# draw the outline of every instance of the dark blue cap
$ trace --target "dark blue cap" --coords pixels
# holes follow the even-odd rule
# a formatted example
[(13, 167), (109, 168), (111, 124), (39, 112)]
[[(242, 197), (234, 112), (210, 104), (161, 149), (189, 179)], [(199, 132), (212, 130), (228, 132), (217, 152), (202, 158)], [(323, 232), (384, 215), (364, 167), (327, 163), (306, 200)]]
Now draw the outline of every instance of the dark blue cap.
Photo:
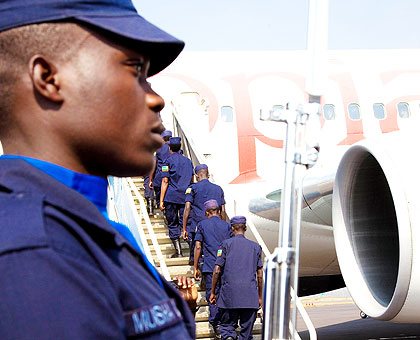
[(170, 136), (170, 137), (172, 136), (172, 132), (169, 130), (164, 130), (166, 131), (162, 132), (161, 137), (165, 137)]
[(246, 218), (243, 216), (235, 216), (230, 219), (230, 221), (231, 225), (238, 224), (246, 224)]
[(134, 48), (139, 47), (139, 52), (145, 52), (146, 55), (152, 57), (148, 76), (156, 74), (172, 63), (182, 50), (184, 46), (183, 42), (165, 32), (152, 24), (139, 15), (130, 0), (11, 0), (0, 1), (0, 31), (32, 24), (57, 21), (76, 21), (89, 24), (122, 37), (132, 40), (134, 44), (129, 45)]
[(208, 166), (205, 164), (200, 164), (196, 166), (194, 170), (197, 175), (197, 173), (198, 171), (202, 169), (208, 169)]
[(209, 200), (205, 202), (204, 201), (204, 206), (206, 210), (210, 208), (217, 207), (219, 207), (219, 205), (217, 201), (213, 199)]
[(169, 140), (169, 144), (181, 144), (181, 137), (170, 137)]

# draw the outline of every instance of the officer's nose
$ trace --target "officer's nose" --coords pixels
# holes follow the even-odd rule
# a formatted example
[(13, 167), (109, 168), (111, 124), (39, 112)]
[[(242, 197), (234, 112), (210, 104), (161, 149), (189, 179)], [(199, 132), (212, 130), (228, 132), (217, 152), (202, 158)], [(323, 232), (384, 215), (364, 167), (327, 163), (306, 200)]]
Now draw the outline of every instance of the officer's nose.
[(149, 86), (149, 88), (146, 92), (146, 105), (153, 111), (157, 113), (158, 113), (164, 108), (165, 104), (165, 103), (162, 97), (155, 92)]

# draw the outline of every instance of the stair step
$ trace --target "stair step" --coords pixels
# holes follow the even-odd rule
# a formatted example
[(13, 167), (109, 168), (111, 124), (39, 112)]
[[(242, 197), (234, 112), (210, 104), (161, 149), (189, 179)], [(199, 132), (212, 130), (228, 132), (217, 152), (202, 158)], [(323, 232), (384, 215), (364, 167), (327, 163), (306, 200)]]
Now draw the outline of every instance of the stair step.
[(206, 304), (206, 306), (201, 306), (197, 312), (195, 316), (196, 323), (197, 322), (203, 322), (208, 321), (209, 313), (209, 308)]
[[(160, 232), (164, 233), (164, 232), (168, 231), (168, 227), (162, 222), (163, 223), (159, 223), (155, 222), (156, 223), (152, 223), (153, 230), (155, 233), (159, 233), (159, 230), (161, 230)], [(146, 223), (143, 223), (141, 224), (145, 233), (148, 233), (149, 231), (149, 229), (147, 229)]]
[[(155, 236), (159, 244), (172, 244), (172, 242), (171, 240), (166, 233), (156, 233)], [(152, 241), (149, 235), (146, 235), (147, 240), (149, 245), (152, 245)]]
[[(153, 231), (157, 238), (157, 235), (165, 236), (165, 237), (169, 238), (169, 232), (167, 227), (155, 226), (157, 227), (153, 227)], [(143, 229), (145, 233), (147, 238), (150, 238), (150, 235), (146, 226), (144, 226)]]
[[(183, 249), (182, 251), (183, 257), (179, 258), (175, 258), (177, 259), (181, 259), (179, 265), (186, 265), (188, 264), (188, 260), (187, 259), (189, 256), (189, 250), (187, 249)], [(170, 250), (168, 249), (166, 253), (162, 253), (163, 259), (164, 257), (165, 262), (172, 259), (171, 256), (175, 252), (173, 248)], [(155, 252), (153, 251), (151, 251), (153, 260), (156, 262), (159, 261), (157, 256)]]
[[(168, 270), (171, 277), (175, 277), (179, 275), (180, 275), (193, 278), (193, 271), (192, 267), (187, 265), (188, 266), (182, 266), (168, 267)], [(157, 268), (158, 270), (160, 269), (158, 268)]]
[[(179, 257), (171, 258), (171, 254), (168, 254), (164, 259), (167, 267), (180, 266), (189, 266), (188, 261), (189, 261), (188, 257), (184, 256), (185, 257)], [(158, 261), (157, 256), (152, 258), (154, 259), (152, 260)], [(160, 266), (159, 265), (159, 263), (157, 263), (156, 267)]]
[[(165, 226), (154, 224), (156, 225), (152, 225), (154, 233), (162, 233), (160, 234), (167, 233), (168, 235), (168, 228)], [(144, 224), (143, 229), (145, 234), (148, 235), (149, 233), (148, 229)]]
[[(174, 247), (172, 243), (166, 243), (164, 244), (159, 244), (162, 254), (170, 254), (174, 253)], [(188, 256), (189, 252), (189, 248), (187, 243), (183, 242), (181, 242), (181, 246), (182, 252), (184, 255), (184, 256)], [(152, 247), (151, 250), (152, 255), (156, 254), (156, 252)]]
[[(211, 325), (207, 322), (196, 322), (196, 338), (199, 339), (208, 338), (212, 338), (214, 335), (213, 329)], [(261, 335), (262, 331), (262, 325), (259, 321), (258, 319), (257, 319), (254, 325), (254, 327), (252, 333), (254, 335)], [(261, 339), (261, 337), (258, 337), (254, 336), (254, 339)], [(237, 332), (241, 329), (239, 328), (238, 327)]]

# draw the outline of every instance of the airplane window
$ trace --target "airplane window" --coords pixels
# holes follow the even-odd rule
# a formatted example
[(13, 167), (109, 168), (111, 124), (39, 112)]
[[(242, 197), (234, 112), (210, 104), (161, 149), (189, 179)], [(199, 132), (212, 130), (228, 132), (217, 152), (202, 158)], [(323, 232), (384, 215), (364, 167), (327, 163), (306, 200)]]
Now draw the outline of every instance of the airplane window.
[(409, 104), (405, 102), (401, 102), (397, 104), (397, 108), (398, 112), (400, 118), (408, 118), (410, 117), (410, 113)]
[(327, 120), (334, 120), (335, 118), (335, 108), (333, 104), (325, 104), (323, 107), (323, 111), (324, 119)]
[(271, 108), (269, 115), (270, 113), (270, 119), (276, 121), (280, 119), (283, 109), (284, 111), (284, 106), (282, 105), (273, 105), (272, 110)]
[(223, 122), (232, 122), (233, 120), (233, 108), (229, 106), (222, 106), (221, 109), (221, 118)]
[(384, 104), (380, 103), (374, 103), (373, 105), (373, 109), (374, 115), (376, 119), (381, 120), (385, 119), (385, 108)]
[(273, 105), (272, 110), (272, 111), (283, 110), (284, 110), (284, 105)]
[(360, 120), (361, 117), (360, 112), (360, 106), (356, 103), (350, 103), (348, 106), (348, 110), (349, 118), (353, 120)]

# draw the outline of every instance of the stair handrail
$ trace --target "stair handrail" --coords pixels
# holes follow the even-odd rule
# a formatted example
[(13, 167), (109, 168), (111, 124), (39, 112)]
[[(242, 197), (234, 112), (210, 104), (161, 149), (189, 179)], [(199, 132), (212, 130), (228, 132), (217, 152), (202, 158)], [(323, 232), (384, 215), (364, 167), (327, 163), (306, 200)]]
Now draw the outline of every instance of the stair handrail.
[[(128, 184), (126, 178), (111, 177), (108, 179), (109, 183), (108, 189), (110, 194), (108, 202), (108, 213), (110, 218), (127, 226), (132, 233), (137, 242), (140, 244), (149, 262), (153, 263), (153, 259), (141, 222), (141, 215), (138, 213)], [(129, 214), (120, 214), (118, 208), (117, 202), (121, 202), (123, 200), (124, 207), (122, 204), (121, 208), (128, 210)]]
[[(144, 252), (150, 263), (156, 263), (153, 258), (147, 239), (142, 226), (141, 219), (143, 217), (150, 234), (150, 229), (152, 229), (151, 235), (152, 243), (155, 246), (158, 259), (162, 269), (162, 274), (165, 278), (170, 280), (169, 272), (165, 263), (162, 265), (163, 256), (157, 243), (155, 234), (148, 215), (143, 199), (134, 184), (131, 178), (125, 178), (109, 177), (108, 196), (108, 213), (111, 220), (127, 225), (127, 226), (133, 234), (137, 242), (141, 243)], [(117, 201), (125, 199), (118, 196), (125, 196), (126, 199), (122, 208), (128, 210), (130, 216), (128, 218), (120, 215), (118, 211)], [(138, 212), (133, 199), (129, 180), (130, 180), (135, 190), (133, 190), (137, 200), (139, 201), (140, 211)]]
[[(200, 163), (204, 161), (205, 158), (196, 150), (197, 148), (194, 142), (190, 141), (188, 137), (188, 128), (182, 127), (182, 119), (179, 117), (173, 104), (173, 109), (172, 113), (173, 119), (173, 124), (174, 130), (176, 129), (178, 136), (183, 136), (182, 141), (187, 148), (190, 158), (193, 162), (193, 158), (197, 159)], [(297, 298), (296, 305), (298, 310), (301, 315), (304, 322), (309, 332), (310, 338), (312, 340), (317, 340), (316, 330), (309, 316), (299, 298), (294, 292), (293, 286), (291, 291), (292, 299), (295, 295)], [(249, 213), (242, 211), (242, 215), (247, 217), (247, 225), (253, 234), (255, 238), (262, 248), (263, 252), (266, 257), (270, 255), (268, 248), (265, 243), (257, 229), (249, 216)], [(235, 216), (237, 213), (237, 201), (233, 198), (231, 201), (233, 208), (234, 206)], [(229, 197), (230, 192), (224, 188), (225, 193), (225, 197)], [(295, 337), (300, 338), (296, 330), (294, 330)], [(195, 156), (191, 158), (191, 152)], [(195, 166), (198, 164), (192, 164)]]
[[(154, 248), (156, 253), (156, 256), (160, 266), (162, 274), (168, 282), (171, 278), (169, 271), (162, 253), (155, 233), (148, 214), (146, 204), (145, 206), (144, 200), (139, 191), (135, 185), (132, 178), (125, 178), (130, 188), (134, 193), (136, 198), (140, 204), (140, 213), (136, 214), (138, 217), (140, 222), (139, 225), (142, 232), (146, 241), (144, 247), (148, 247), (148, 252), (151, 254), (149, 245), (146, 238), (142, 227), (141, 226), (141, 217), (143, 217), (150, 237)], [(154, 264), (153, 256), (150, 261)]]

